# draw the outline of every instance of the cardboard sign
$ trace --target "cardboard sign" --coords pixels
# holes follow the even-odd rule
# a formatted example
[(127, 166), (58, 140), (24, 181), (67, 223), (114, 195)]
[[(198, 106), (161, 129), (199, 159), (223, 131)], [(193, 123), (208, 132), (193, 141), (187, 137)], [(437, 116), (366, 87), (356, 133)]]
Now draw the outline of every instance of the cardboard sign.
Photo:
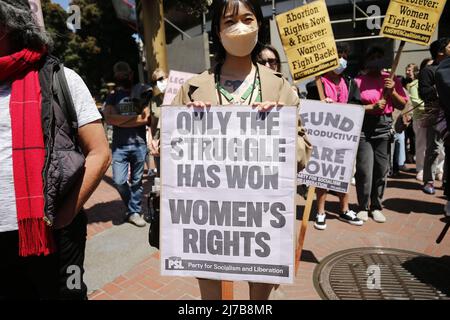
[(162, 108), (161, 140), (162, 144), (161, 173), (162, 180), (161, 199), (161, 274), (171, 276), (185, 276), (233, 281), (250, 281), (268, 283), (292, 283), (294, 275), (294, 235), (296, 179), (297, 108), (288, 106), (268, 112), (259, 112), (247, 106), (231, 106), (213, 107), (203, 111), (196, 111), (185, 107), (171, 106)]
[(439, 20), (445, 6), (446, 0), (391, 0), (388, 10), (386, 14), (380, 34), (385, 37), (415, 43), (421, 45), (429, 45), (433, 34), (438, 26)]
[(177, 71), (171, 70), (169, 74), (168, 82), (164, 97), (163, 104), (164, 105), (170, 105), (177, 94), (182, 85), (188, 80), (195, 76), (196, 74)]
[(364, 108), (356, 105), (338, 104), (331, 104), (318, 101), (308, 100), (302, 100), (300, 114), (302, 121), (313, 147), (311, 158), (306, 167), (299, 175), (299, 183), (339, 192), (347, 193), (353, 173), (353, 168), (355, 161), (358, 148), (360, 135), (364, 117)]
[(324, 0), (318, 0), (306, 5), (301, 6), (295, 9), (279, 15), (276, 18), (280, 35), (294, 82), (296, 83), (303, 79), (322, 74), (337, 68), (339, 61), (338, 54), (326, 4)]

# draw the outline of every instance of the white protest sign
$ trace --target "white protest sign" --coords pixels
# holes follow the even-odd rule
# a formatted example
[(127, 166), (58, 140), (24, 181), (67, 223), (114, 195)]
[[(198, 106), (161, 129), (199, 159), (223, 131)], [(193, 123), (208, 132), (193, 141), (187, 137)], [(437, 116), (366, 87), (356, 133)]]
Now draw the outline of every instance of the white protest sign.
[(199, 112), (186, 107), (162, 106), (161, 145), (161, 265), (162, 275), (175, 276), (186, 276), (233, 281), (250, 281), (268, 283), (292, 283), (294, 274), (294, 220), (295, 222), (297, 107), (286, 107), (262, 113), (247, 106), (215, 106)]
[(171, 70), (169, 74), (167, 87), (164, 96), (163, 105), (171, 105), (173, 100), (177, 94), (182, 85), (188, 80), (195, 76), (196, 74), (177, 71)]
[(299, 175), (300, 183), (325, 189), (346, 193), (348, 192), (359, 143), (360, 135), (364, 117), (364, 108), (356, 105), (340, 104), (331, 104), (318, 101), (308, 100), (301, 100), (300, 116), (309, 138), (313, 146), (313, 150), (310, 161), (306, 167)]

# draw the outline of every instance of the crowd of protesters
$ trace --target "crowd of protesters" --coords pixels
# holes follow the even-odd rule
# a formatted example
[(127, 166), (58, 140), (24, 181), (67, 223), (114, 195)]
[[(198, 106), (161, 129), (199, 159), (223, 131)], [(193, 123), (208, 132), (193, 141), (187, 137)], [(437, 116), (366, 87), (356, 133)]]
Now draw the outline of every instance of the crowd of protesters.
[[(382, 223), (386, 222), (386, 218), (382, 211), (382, 202), (388, 177), (396, 177), (402, 171), (415, 172), (417, 180), (423, 183), (423, 192), (431, 195), (435, 194), (435, 181), (441, 181), (446, 195), (450, 180), (446, 176), (448, 172), (445, 159), (444, 141), (447, 134), (445, 101), (440, 100), (435, 81), (435, 72), (439, 69), (440, 63), (450, 56), (450, 38), (442, 38), (433, 42), (429, 49), (431, 57), (424, 60), (419, 64), (411, 63), (407, 65), (404, 76), (390, 77), (388, 62), (385, 58), (385, 51), (380, 47), (369, 47), (361, 64), (362, 68), (354, 79), (344, 76), (350, 47), (341, 43), (337, 44), (341, 65), (335, 70), (320, 76), (326, 98), (321, 100), (331, 103), (345, 103), (362, 105), (366, 110), (357, 154), (355, 178), (357, 199), (357, 212), (348, 209), (348, 195), (338, 194), (340, 205), (339, 219), (353, 225), (360, 226), (371, 217), (377, 222)], [(326, 227), (325, 201), (327, 192), (316, 188), (317, 208), (314, 227), (323, 231)], [(320, 99), (315, 82), (307, 84), (307, 99)], [(448, 201), (444, 213), (450, 216), (450, 206)], [(413, 166), (406, 166), (407, 160)]]

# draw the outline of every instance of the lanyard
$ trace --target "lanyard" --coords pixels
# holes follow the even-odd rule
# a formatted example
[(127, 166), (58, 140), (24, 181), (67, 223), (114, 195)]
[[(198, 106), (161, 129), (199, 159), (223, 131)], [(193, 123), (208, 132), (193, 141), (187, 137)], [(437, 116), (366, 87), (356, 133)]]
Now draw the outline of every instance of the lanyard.
[[(240, 102), (241, 103), (245, 102), (250, 96), (249, 103), (251, 103), (255, 89), (258, 88), (258, 95), (256, 98), (256, 102), (262, 102), (261, 96), (262, 97), (261, 91), (259, 69), (256, 65), (256, 70), (253, 82), (251, 86), (247, 89), (241, 97)], [(222, 96), (224, 96), (227, 101), (232, 104), (236, 102), (234, 97), (222, 86), (220, 82), (221, 70), (222, 65), (217, 65), (216, 72), (216, 87), (220, 105), (223, 105)]]

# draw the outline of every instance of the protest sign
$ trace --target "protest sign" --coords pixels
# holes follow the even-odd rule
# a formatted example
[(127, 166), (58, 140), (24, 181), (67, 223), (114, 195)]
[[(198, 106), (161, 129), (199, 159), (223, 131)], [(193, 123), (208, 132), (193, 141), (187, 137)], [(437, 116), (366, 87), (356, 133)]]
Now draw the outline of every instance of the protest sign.
[(331, 104), (318, 101), (306, 100), (302, 100), (300, 117), (310, 140), (313, 146), (313, 150), (310, 161), (306, 167), (299, 175), (300, 183), (325, 189), (347, 193), (353, 173), (353, 168), (358, 147), (360, 134), (364, 116), (364, 108), (356, 105), (336, 104)]
[(385, 37), (392, 38), (421, 45), (429, 45), (438, 24), (444, 8), (446, 0), (391, 0), (384, 20), (380, 34)]
[(177, 71), (171, 70), (169, 74), (167, 87), (164, 96), (163, 105), (170, 105), (177, 94), (182, 85), (188, 80), (195, 76), (196, 74)]
[(247, 106), (221, 106), (195, 111), (186, 107), (167, 106), (162, 108), (161, 139), (161, 275), (186, 276), (233, 281), (241, 280), (269, 283), (292, 283), (294, 263), (294, 234), (296, 179), (297, 108), (288, 106), (268, 112), (260, 112)]
[(296, 83), (303, 79), (322, 74), (335, 69), (339, 63), (339, 59), (338, 54), (326, 4), (324, 0), (318, 0), (309, 4), (301, 6), (293, 10), (281, 14), (276, 17), (278, 28), (293, 79)]

